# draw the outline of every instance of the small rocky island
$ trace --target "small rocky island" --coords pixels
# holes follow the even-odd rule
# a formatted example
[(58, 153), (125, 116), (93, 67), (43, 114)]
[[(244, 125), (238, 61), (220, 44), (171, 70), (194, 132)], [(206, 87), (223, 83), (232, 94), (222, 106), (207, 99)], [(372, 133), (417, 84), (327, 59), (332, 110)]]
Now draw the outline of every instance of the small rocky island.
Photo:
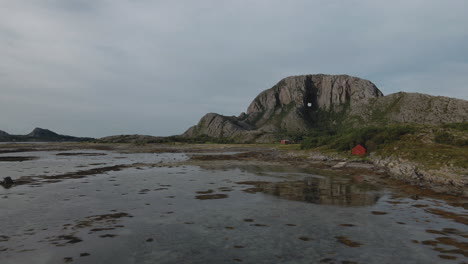
[(74, 136), (61, 135), (47, 129), (35, 128), (33, 131), (26, 135), (11, 135), (4, 131), (0, 130), (0, 142), (80, 142), (94, 140), (93, 138), (73, 137)]

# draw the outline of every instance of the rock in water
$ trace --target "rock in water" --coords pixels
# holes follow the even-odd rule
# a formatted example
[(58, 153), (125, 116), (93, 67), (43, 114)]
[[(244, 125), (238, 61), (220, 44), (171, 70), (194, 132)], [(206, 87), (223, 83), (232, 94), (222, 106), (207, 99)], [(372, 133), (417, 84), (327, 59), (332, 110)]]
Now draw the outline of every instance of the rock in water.
[(342, 168), (346, 166), (348, 162), (339, 162), (332, 167), (333, 168)]
[(12, 180), (12, 179), (11, 177), (5, 177), (3, 182), (1, 183), (4, 185), (12, 185), (16, 183)]

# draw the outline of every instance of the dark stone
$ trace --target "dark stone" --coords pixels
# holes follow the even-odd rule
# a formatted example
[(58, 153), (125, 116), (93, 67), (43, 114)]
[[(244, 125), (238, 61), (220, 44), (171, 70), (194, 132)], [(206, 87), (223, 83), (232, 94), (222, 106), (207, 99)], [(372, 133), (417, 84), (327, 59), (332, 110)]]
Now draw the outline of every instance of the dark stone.
[(16, 183), (12, 180), (12, 179), (11, 177), (5, 177), (3, 182), (1, 183), (4, 185), (12, 185)]

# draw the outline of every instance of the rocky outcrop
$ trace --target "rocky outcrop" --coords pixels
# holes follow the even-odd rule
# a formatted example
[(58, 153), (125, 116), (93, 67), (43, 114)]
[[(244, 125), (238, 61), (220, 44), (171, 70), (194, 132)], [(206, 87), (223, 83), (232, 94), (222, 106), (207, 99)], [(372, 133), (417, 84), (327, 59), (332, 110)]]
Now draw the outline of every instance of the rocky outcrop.
[(237, 117), (233, 116), (225, 116), (213, 113), (206, 114), (196, 126), (191, 127), (181, 136), (190, 138), (202, 136), (207, 136), (215, 138), (230, 138), (237, 142), (261, 142), (276, 141), (281, 134), (303, 134), (315, 128), (336, 128), (342, 126), (378, 125), (393, 123), (405, 123), (438, 124), (468, 121), (468, 101), (444, 97), (413, 93), (399, 93), (383, 96), (382, 92), (370, 81), (346, 75), (330, 75), (319, 74), (311, 75), (292, 76), (283, 79), (271, 88), (260, 93), (249, 106), (246, 112)]
[(291, 131), (304, 131), (310, 128), (318, 120), (314, 120), (315, 113), (319, 111), (329, 111), (337, 113), (345, 110), (349, 107), (367, 102), (369, 99), (383, 96), (382, 92), (370, 81), (345, 75), (327, 75), (320, 74), (314, 75), (293, 76), (285, 78), (272, 88), (263, 92), (257, 96), (247, 109), (247, 121), (258, 127), (263, 127), (266, 125), (272, 125), (281, 130)]
[(192, 127), (184, 133), (189, 137), (193, 137), (201, 134), (216, 138), (225, 137), (230, 137), (237, 136), (243, 132), (246, 131), (255, 129), (255, 127), (240, 118), (225, 116), (220, 115), (215, 113), (208, 113), (201, 119), (197, 126)]
[(0, 142), (47, 142), (68, 141), (72, 141), (76, 142), (83, 141), (89, 141), (94, 139), (92, 138), (85, 138), (61, 135), (47, 129), (35, 128), (32, 132), (26, 135), (11, 135), (6, 133), (4, 134), (0, 133)]
[(446, 166), (436, 169), (430, 169), (417, 162), (402, 158), (397, 156), (383, 157), (376, 155), (374, 155), (369, 158), (372, 160), (373, 164), (386, 170), (392, 178), (398, 179), (415, 185), (427, 187), (439, 192), (449, 192), (456, 195), (460, 195), (464, 197), (468, 197), (468, 189), (465, 187), (468, 186), (468, 177), (460, 177), (460, 173), (463, 175), (468, 175), (468, 169), (464, 168), (450, 166)]

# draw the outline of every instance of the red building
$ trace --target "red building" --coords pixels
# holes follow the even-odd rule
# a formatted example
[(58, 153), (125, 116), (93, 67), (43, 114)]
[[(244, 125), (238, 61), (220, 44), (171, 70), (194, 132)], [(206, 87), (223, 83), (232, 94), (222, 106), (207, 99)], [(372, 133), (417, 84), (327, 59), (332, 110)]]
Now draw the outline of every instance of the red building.
[(289, 140), (281, 140), (281, 144), (290, 144), (293, 143)]
[(366, 149), (361, 145), (359, 144), (355, 146), (352, 150), (352, 155), (362, 155), (366, 154)]

